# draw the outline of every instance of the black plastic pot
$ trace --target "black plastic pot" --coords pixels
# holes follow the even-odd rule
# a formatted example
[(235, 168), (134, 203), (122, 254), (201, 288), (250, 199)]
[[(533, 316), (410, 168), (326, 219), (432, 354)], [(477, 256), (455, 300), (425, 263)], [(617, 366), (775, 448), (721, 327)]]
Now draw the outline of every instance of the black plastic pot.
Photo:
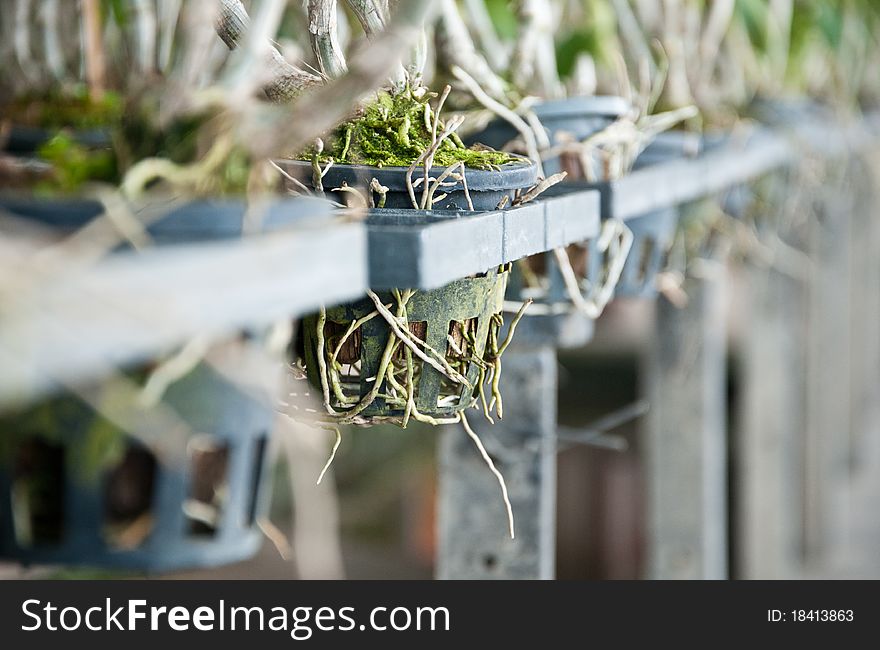
[(694, 132), (670, 131), (659, 134), (636, 159), (633, 166), (633, 171), (681, 158), (693, 158), (702, 153), (711, 143), (703, 136)]
[[(662, 271), (669, 251), (673, 244), (680, 213), (678, 207), (659, 210), (627, 220), (626, 224), (633, 234), (633, 244), (615, 293), (617, 297), (640, 298), (651, 298), (657, 294), (656, 275)], [(636, 171), (674, 160), (698, 155), (713, 143), (696, 134), (677, 131), (671, 131), (659, 135), (636, 160), (632, 170)]]
[[(583, 96), (556, 100), (548, 100), (534, 106), (533, 110), (546, 131), (550, 144), (555, 144), (563, 133), (581, 141), (601, 131), (630, 110), (630, 106), (623, 98), (614, 96)], [(496, 118), (482, 131), (470, 135), (464, 140), (470, 144), (480, 143), (501, 150), (512, 141), (519, 137), (519, 133), (509, 122)], [(543, 166), (546, 175), (557, 173), (562, 167), (559, 157), (544, 159)]]
[[(508, 272), (494, 270), (480, 276), (460, 279), (439, 289), (414, 293), (407, 304), (407, 322), (413, 327), (420, 327), (419, 337), (435, 350), (450, 354), (448, 340), (454, 324), (472, 322), (476, 324), (474, 357), (483, 359), (492, 317), (502, 312)], [(443, 418), (469, 407), (474, 399), (479, 369), (472, 361), (461, 374), (467, 378), (470, 385), (445, 386), (442, 373), (415, 357), (417, 383), (414, 387), (415, 406), (421, 414), (435, 418)], [(346, 397), (360, 399), (372, 389), (391, 331), (385, 319), (376, 317), (362, 325), (356, 338), (350, 339), (353, 345), (344, 352), (348, 356), (343, 365), (351, 365), (360, 362), (360, 369), (342, 379), (342, 390)], [(345, 332), (350, 324), (371, 314), (376, 308), (371, 299), (328, 309), (324, 335), (325, 341), (331, 342)], [(304, 323), (305, 360), (310, 382), (317, 394), (321, 394), (320, 374), (311, 371), (318, 367), (318, 316), (310, 316)], [(381, 397), (360, 413), (361, 420), (401, 418), (406, 408), (391, 404)], [(331, 397), (331, 406), (339, 412), (350, 410), (350, 406), (343, 405)], [(396, 304), (391, 293), (381, 293), (380, 297), (384, 304)], [(325, 365), (331, 362), (326, 346), (322, 349)], [(382, 385), (381, 394), (390, 394), (389, 386)]]
[(640, 298), (653, 297), (657, 293), (656, 276), (662, 270), (669, 250), (673, 243), (679, 217), (678, 208), (669, 208), (625, 221), (633, 236), (633, 245), (614, 293), (617, 297)]
[[(381, 168), (333, 164), (321, 182), (326, 192), (338, 200), (345, 201), (344, 193), (332, 191), (345, 185), (363, 190), (369, 188), (373, 179), (388, 188), (383, 209), (370, 210), (370, 222), (406, 229), (409, 225), (421, 227), (442, 213), (448, 220), (463, 212), (483, 213), (494, 211), (506, 197), (509, 203), (520, 192), (529, 189), (538, 182), (537, 164), (524, 158), (495, 170), (465, 170), (470, 204), (461, 181), (437, 191), (446, 195), (442, 200), (436, 201), (429, 212), (414, 209), (406, 183), (407, 169), (398, 167)], [(478, 274), (457, 280), (437, 289), (416, 292), (407, 303), (407, 319), (420, 337), (441, 354), (449, 354), (447, 339), (456, 323), (475, 328), (472, 355), (481, 360), (488, 344), (490, 324), (502, 310), (509, 271), (494, 268), (482, 273), (491, 264), (479, 265)], [(360, 326), (350, 343), (354, 346), (346, 351), (348, 372), (339, 379), (345, 400), (357, 400), (370, 393), (391, 333), (388, 324), (381, 318), (373, 318)], [(416, 357), (417, 376), (413, 388), (415, 406), (422, 415), (432, 418), (444, 418), (470, 406), (474, 398), (479, 370), (477, 364), (468, 361), (462, 373), (471, 385), (450, 384), (439, 371)], [(314, 315), (304, 319), (302, 350), (309, 380), (315, 394), (322, 395), (319, 357), (329, 369), (332, 363), (326, 348), (318, 342), (319, 318)], [(374, 303), (368, 299), (325, 310), (327, 322), (321, 338), (330, 344), (348, 330), (350, 325), (376, 311)], [(380, 396), (357, 414), (359, 425), (392, 420), (400, 422), (407, 409)], [(276, 161), (286, 172), (307, 186), (312, 185), (313, 166), (309, 161)], [(410, 250), (381, 250), (384, 265), (386, 256), (412, 262)], [(351, 403), (342, 403), (332, 392), (330, 407), (339, 414), (352, 411)], [(395, 303), (390, 292), (379, 294), (384, 304)], [(434, 167), (430, 175), (436, 178), (446, 170)], [(423, 169), (414, 171), (413, 182), (423, 177)], [(382, 396), (390, 393), (387, 380), (380, 390)], [(421, 196), (422, 186), (416, 186), (416, 198)], [(479, 214), (460, 215), (463, 220)], [(370, 268), (380, 266), (372, 259)], [(447, 254), (457, 254), (453, 246)], [(484, 242), (476, 242), (478, 251)]]
[[(249, 558), (258, 550), (263, 537), (256, 523), (267, 509), (266, 450), (274, 413), (269, 405), (259, 401), (204, 365), (170, 386), (163, 400), (198, 434), (188, 438), (170, 437), (162, 442), (160, 455), (152, 453), (72, 396), (60, 396), (22, 414), (0, 420), (4, 440), (0, 460), (0, 556), (27, 564), (76, 565), (152, 572), (225, 564)], [(118, 445), (122, 451), (118, 461), (94, 469), (87, 460), (109, 444)], [(214, 512), (216, 520), (207, 521), (204, 512)], [(222, 497), (221, 503), (209, 503), (210, 496)]]
[[(582, 96), (556, 100), (544, 101), (535, 105), (532, 109), (544, 127), (551, 142), (555, 142), (557, 135), (564, 132), (570, 134), (577, 140), (582, 140), (600, 131), (629, 110), (629, 106), (623, 98), (612, 96)], [(497, 118), (490, 122), (484, 130), (471, 134), (465, 138), (466, 143), (480, 143), (500, 150), (519, 136), (519, 132), (507, 121)]]
[[(246, 233), (267, 233), (286, 229), (297, 225), (331, 218), (334, 209), (332, 204), (322, 199), (304, 197), (274, 200), (266, 205), (259, 224), (245, 224), (245, 201), (235, 199), (199, 199), (166, 208), (158, 204), (152, 204), (149, 211), (163, 215), (154, 221), (147, 216), (147, 231), (157, 244), (168, 245), (239, 238)], [(44, 199), (0, 194), (0, 209), (12, 215), (44, 226), (56, 232), (67, 232), (83, 227), (103, 212), (103, 207), (99, 202), (85, 199)]]
[[(163, 399), (195, 435), (170, 437), (159, 441), (160, 453), (152, 454), (72, 395), (61, 394), (33, 409), (0, 418), (0, 557), (31, 563), (64, 564), (156, 571), (224, 564), (247, 559), (258, 550), (262, 536), (256, 524), (267, 508), (266, 441), (274, 418), (273, 395), (262, 400), (204, 365), (170, 386)], [(179, 206), (148, 228), (156, 244), (169, 245), (241, 237), (244, 227), (244, 203), (239, 201), (196, 201)], [(86, 201), (47, 201), (7, 197), (0, 198), (2, 209), (63, 234), (86, 224), (102, 211), (99, 205)], [(268, 232), (332, 215), (332, 204), (315, 199), (287, 199), (270, 204), (257, 231)], [(121, 443), (123, 452), (119, 462), (97, 466), (88, 471), (90, 455), (102, 457)], [(217, 505), (214, 520), (208, 522), (202, 514)], [(222, 495), (221, 504), (204, 502)]]
[[(516, 191), (528, 189), (536, 184), (538, 179), (537, 165), (525, 158), (504, 165), (498, 170), (467, 169), (465, 176), (474, 211), (495, 210), (505, 196), (512, 201)], [(369, 188), (373, 178), (388, 189), (385, 208), (413, 209), (413, 205), (406, 184), (407, 169), (398, 167), (379, 168), (356, 165), (333, 165), (323, 179), (323, 187), (338, 200), (344, 202), (342, 193), (330, 191), (345, 185), (363, 189)], [(443, 199), (434, 203), (433, 210), (470, 211), (462, 183), (438, 189), (437, 195), (446, 194)], [(282, 160), (276, 162), (289, 174), (308, 186), (312, 186), (312, 163), (304, 161)], [(435, 168), (430, 171), (433, 178), (439, 177), (445, 170), (441, 168)], [(412, 181), (416, 182), (424, 174), (420, 168), (413, 173)], [(417, 200), (421, 197), (422, 187), (418, 186), (415, 190)]]
[[(11, 127), (1, 150), (16, 155), (33, 155), (60, 130), (49, 130), (41, 128), (20, 126)], [(85, 130), (69, 131), (74, 141), (83, 146), (94, 149), (109, 148), (112, 144), (112, 138), (110, 132), (106, 129), (91, 129)]]

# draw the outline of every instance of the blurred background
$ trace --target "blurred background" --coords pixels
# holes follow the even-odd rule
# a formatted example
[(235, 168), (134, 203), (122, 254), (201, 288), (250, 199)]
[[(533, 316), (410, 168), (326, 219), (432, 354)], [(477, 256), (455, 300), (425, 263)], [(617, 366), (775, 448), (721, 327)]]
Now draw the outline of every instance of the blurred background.
[[(521, 577), (587, 580), (661, 578), (880, 579), (880, 232), (876, 212), (880, 159), (877, 105), (880, 88), (880, 5), (870, 0), (473, 0), (414, 1), (10, 0), (0, 15), (0, 377), (0, 460), (4, 465), (0, 579), (127, 577), (293, 579), (430, 579), (434, 577)], [(450, 83), (447, 110), (466, 142), (486, 143), (493, 124), (509, 112), (526, 127), (491, 145), (537, 158), (582, 183), (611, 182), (639, 172), (638, 155), (673, 148), (675, 160), (709, 161), (681, 168), (708, 179), (717, 171), (704, 153), (771, 132), (788, 142), (787, 164), (770, 165), (676, 208), (676, 228), (642, 296), (620, 291), (588, 319), (592, 336), (516, 348), (546, 351), (556, 363), (546, 376), (555, 395), (525, 428), (522, 445), (552, 442), (537, 455), (555, 468), (534, 481), (544, 533), (534, 544), (544, 568), (510, 573), (505, 554), (531, 553), (508, 543), (497, 484), (473, 497), (498, 530), (470, 573), (439, 569), (458, 526), (479, 525), (442, 513), (446, 465), (458, 458), (440, 438), (463, 435), (458, 425), (342, 426), (340, 438), (299, 415), (321, 408), (290, 388), (304, 322), (265, 304), (288, 296), (280, 286), (249, 302), (222, 267), (245, 279), (260, 256), (222, 258), (192, 295), (229, 291), (245, 309), (261, 309), (260, 323), (203, 310), (178, 329), (150, 318), (179, 314), (160, 290), (137, 297), (154, 267), (136, 275), (131, 293), (112, 294), (97, 280), (86, 294), (65, 294), (62, 280), (107, 259), (120, 246), (142, 251), (170, 236), (192, 244), (192, 232), (160, 226), (181, 196), (250, 202), (232, 216), (235, 239), (270, 226), (271, 218), (252, 220), (251, 207), (286, 183), (306, 187), (268, 160), (299, 157), (321, 169), (325, 134), (351, 115), (358, 101), (400, 81), (440, 93)], [(87, 550), (98, 530), (127, 552), (154, 538), (150, 495), (189, 490), (174, 515), (193, 535), (225, 541), (224, 507), (246, 510), (250, 535), (242, 550), (193, 551), (166, 540), (130, 561), (99, 561)], [(588, 134), (567, 133), (547, 143), (539, 106), (578, 98), (610, 98), (627, 106)], [(158, 337), (136, 353), (88, 321), (111, 301)], [(61, 540), (61, 503), (84, 530), (71, 556), (32, 555), (21, 540)], [(74, 473), (56, 454), (75, 439), (77, 468), (97, 475), (82, 502), (65, 495)], [(293, 227), (307, 233), (362, 223), (366, 207), (336, 195), (347, 216)], [(175, 473), (187, 463), (200, 478), (188, 484), (155, 469), (177, 453), (177, 435), (187, 436), (185, 460), (168, 461)], [(361, 296), (361, 286), (348, 293), (320, 289), (298, 316)], [(232, 455), (232, 434), (196, 435), (236, 427), (247, 432), (247, 461)], [(213, 382), (234, 384), (204, 399), (204, 384), (186, 383), (205, 366)], [(34, 208), (34, 201), (91, 201), (86, 219), (69, 205)], [(268, 488), (258, 496), (234, 496), (232, 479)], [(503, 424), (490, 454), (505, 469)], [(662, 198), (667, 184), (660, 175), (640, 192)], [(304, 251), (299, 286), (319, 264)], [(99, 363), (87, 355), (90, 347), (111, 350)], [(55, 348), (70, 356), (56, 367), (48, 359)], [(281, 407), (274, 392), (282, 375), (286, 386)], [(110, 499), (99, 516), (89, 510), (98, 499)], [(117, 428), (140, 442), (119, 442)]]

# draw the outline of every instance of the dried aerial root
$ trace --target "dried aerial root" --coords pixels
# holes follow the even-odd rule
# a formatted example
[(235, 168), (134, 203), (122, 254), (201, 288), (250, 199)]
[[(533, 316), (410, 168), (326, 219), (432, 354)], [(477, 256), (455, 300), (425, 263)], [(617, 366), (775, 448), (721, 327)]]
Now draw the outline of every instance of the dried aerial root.
[(468, 435), (474, 443), (485, 462), (498, 481), (501, 489), (508, 519), (509, 533), (511, 539), (515, 539), (514, 517), (506, 483), (504, 477), (495, 465), (485, 448), (480, 438), (473, 430), (468, 422), (464, 412), (459, 413), (460, 422)]
[[(554, 304), (540, 304), (537, 312), (542, 315), (565, 314), (573, 308), (591, 319), (597, 319), (614, 296), (615, 289), (621, 277), (634, 241), (633, 232), (621, 221), (612, 219), (604, 222), (600, 236), (596, 243), (597, 252), (601, 255), (607, 253), (609, 258), (608, 264), (603, 273), (604, 277), (601, 281), (585, 288), (578, 278), (566, 249), (562, 248), (553, 249), (553, 253), (570, 303), (564, 305)], [(505, 305), (505, 310), (509, 310), (509, 306)]]
[[(388, 422), (406, 427), (411, 420), (437, 425), (458, 422), (456, 412), (447, 417), (436, 417), (420, 412), (417, 403), (417, 391), (423, 369), (430, 367), (441, 375), (441, 406), (451, 406), (455, 412), (480, 404), (488, 420), (493, 421), (492, 412), (503, 418), (503, 405), (500, 392), (501, 359), (530, 301), (520, 306), (503, 341), (499, 340), (504, 321), (501, 313), (491, 316), (485, 341), (477, 341), (477, 318), (454, 323), (447, 337), (448, 349), (442, 353), (428, 344), (423, 333), (407, 317), (407, 304), (414, 294), (413, 290), (392, 292), (394, 301), (386, 305), (374, 291), (368, 293), (376, 309), (335, 332), (329, 326), (326, 309), (318, 312), (315, 335), (317, 382), (321, 390), (322, 411), (296, 409), (295, 418), (323, 426), (334, 427), (348, 424), (361, 425)], [(381, 318), (389, 325), (390, 333), (374, 375), (365, 379), (361, 376), (359, 353), (352, 355), (352, 349), (358, 349), (361, 326), (375, 318)], [(365, 416), (364, 412), (378, 399), (383, 400), (391, 412), (387, 415)], [(360, 385), (369, 381), (370, 389), (361, 396)]]
[(330, 453), (329, 457), (321, 471), (317, 480), (316, 485), (320, 485), (325, 475), (330, 468), (334, 460), (339, 447), (341, 443), (341, 433), (338, 427), (329, 427), (335, 434), (335, 440)]
[[(447, 337), (448, 353), (444, 356), (426, 343), (407, 318), (407, 304), (415, 292), (395, 290), (392, 294), (397, 305), (384, 304), (377, 294), (370, 292), (376, 310), (350, 323), (340, 336), (327, 333), (327, 311), (319, 310), (316, 327), (316, 354), (324, 412), (307, 411), (296, 413), (297, 418), (334, 432), (335, 438), (330, 454), (317, 479), (319, 485), (334, 462), (341, 443), (340, 424), (362, 425), (383, 422), (395, 423), (405, 428), (411, 420), (434, 425), (461, 423), (500, 485), (508, 518), (510, 538), (515, 536), (513, 512), (504, 478), (493, 462), (479, 437), (471, 427), (464, 412), (468, 408), (481, 406), (484, 415), (491, 423), (493, 408), (499, 419), (503, 417), (503, 404), (500, 391), (501, 360), (513, 337), (517, 326), (532, 301), (522, 304), (510, 324), (506, 338), (498, 340), (504, 320), (500, 313), (491, 316), (483, 353), (477, 356), (477, 318), (455, 323)], [(345, 394), (342, 359), (351, 360), (351, 355), (340, 352), (368, 321), (382, 317), (392, 328), (375, 376), (368, 378), (373, 387), (362, 397)], [(416, 402), (416, 389), (421, 371), (426, 365), (442, 374), (445, 399), (457, 405), (457, 411), (446, 417), (433, 417), (419, 411)], [(378, 398), (403, 415), (364, 417), (363, 412)], [(474, 365), (479, 371), (477, 384), (468, 383), (467, 376)], [(460, 399), (464, 390), (472, 391), (468, 400)]]

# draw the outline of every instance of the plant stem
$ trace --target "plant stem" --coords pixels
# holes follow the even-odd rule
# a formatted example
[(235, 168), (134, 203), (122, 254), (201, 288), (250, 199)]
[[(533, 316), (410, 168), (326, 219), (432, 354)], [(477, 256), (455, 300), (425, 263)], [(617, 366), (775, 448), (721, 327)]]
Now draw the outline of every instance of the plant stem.
[[(268, 50), (268, 81), (263, 89), (269, 99), (279, 103), (286, 102), (295, 98), (305, 90), (321, 84), (322, 80), (317, 76), (303, 70), (287, 62), (278, 50), (268, 40), (257, 39), (262, 42), (253, 43), (249, 48), (253, 54), (255, 49), (264, 48)], [(242, 44), (250, 28), (250, 19), (240, 0), (219, 0), (220, 10), (216, 25), (216, 32), (230, 50), (234, 50)], [(249, 70), (251, 66), (248, 60), (239, 68), (239, 75), (247, 80), (250, 76)], [(258, 60), (264, 60), (259, 55)]]
[(87, 81), (90, 95), (93, 101), (100, 101), (103, 97), (106, 87), (106, 65), (101, 32), (102, 33), (99, 0), (81, 0), (81, 7), (83, 19), (83, 28), (85, 45), (84, 52)]
[(308, 12), (310, 41), (321, 70), (328, 78), (337, 78), (343, 75), (347, 70), (345, 58), (338, 40), (337, 21), (337, 5), (336, 0), (307, 0), (306, 8)]
[(259, 133), (250, 135), (247, 142), (256, 157), (277, 157), (287, 155), (292, 151), (300, 151), (318, 134), (328, 131), (349, 115), (353, 107), (362, 96), (380, 86), (393, 66), (393, 62), (422, 33), (422, 26), (434, 3), (424, 0), (406, 0), (393, 15), (388, 29), (373, 40), (371, 44), (350, 61), (348, 74), (303, 97), (292, 108), (267, 107), (253, 110), (251, 116), (265, 126)]
[(457, 6), (455, 0), (440, 0), (441, 14), (436, 26), (436, 48), (438, 61), (447, 69), (452, 69), (457, 66), (466, 71), (490, 97), (496, 100), (505, 100), (506, 92), (506, 84), (492, 69), (484, 57), (476, 48)]

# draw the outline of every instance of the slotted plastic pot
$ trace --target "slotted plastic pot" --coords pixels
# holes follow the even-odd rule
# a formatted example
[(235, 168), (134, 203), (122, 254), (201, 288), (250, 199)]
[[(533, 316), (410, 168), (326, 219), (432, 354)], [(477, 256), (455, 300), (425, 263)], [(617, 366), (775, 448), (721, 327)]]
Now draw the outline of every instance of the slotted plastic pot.
[[(30, 564), (76, 565), (150, 572), (220, 565), (247, 559), (257, 551), (263, 538), (257, 524), (267, 509), (266, 443), (275, 413), (272, 397), (261, 398), (202, 364), (168, 388), (162, 400), (186, 423), (189, 435), (158, 436), (158, 450), (145, 448), (71, 394), (62, 393), (25, 412), (0, 414), (0, 557)], [(156, 244), (170, 245), (241, 237), (243, 230), (269, 232), (298, 224), (332, 217), (332, 204), (314, 199), (287, 199), (268, 206), (259, 228), (244, 227), (244, 201), (196, 201), (177, 207), (147, 228)], [(43, 226), (60, 235), (85, 225), (102, 211), (97, 203), (78, 200), (47, 201), (0, 195), (0, 207), (13, 215)], [(212, 492), (213, 481), (223, 502), (205, 505), (198, 495)], [(121, 456), (110, 462), (89, 464), (89, 457), (102, 458), (115, 449)], [(120, 530), (120, 522), (133, 513), (137, 516)], [(141, 480), (127, 483), (127, 475), (138, 472)], [(212, 512), (215, 520), (205, 521), (207, 511)]]
[[(667, 253), (673, 244), (680, 213), (679, 208), (667, 208), (626, 220), (626, 224), (633, 234), (633, 245), (616, 290), (616, 296), (631, 298), (651, 298), (657, 294), (656, 277), (663, 269)], [(633, 168), (634, 172), (677, 159), (696, 156), (705, 147), (702, 138), (694, 134), (673, 131), (659, 135), (637, 158)]]
[[(438, 190), (447, 196), (433, 204), (433, 213), (415, 210), (406, 183), (407, 168), (333, 165), (323, 178), (322, 185), (337, 200), (345, 200), (341, 193), (332, 191), (345, 185), (361, 189), (368, 189), (373, 179), (388, 188), (383, 209), (371, 210), (371, 216), (381, 220), (394, 219), (395, 227), (407, 229), (407, 215), (412, 214), (412, 227), (423, 227), (427, 214), (449, 213), (485, 213), (495, 210), (506, 197), (508, 204), (517, 194), (535, 185), (538, 180), (537, 165), (525, 157), (494, 170), (467, 169), (465, 175), (473, 211), (468, 203), (464, 186), (460, 181)], [(475, 343), (472, 355), (481, 359), (485, 351), (492, 317), (501, 313), (509, 272), (506, 268), (492, 268), (438, 288), (414, 292), (406, 306), (408, 322), (433, 350), (450, 355), (447, 338), (453, 323), (476, 323)], [(451, 384), (435, 369), (414, 355), (417, 373), (413, 394), (416, 407), (421, 414), (434, 418), (449, 416), (471, 405), (480, 368), (470, 361), (465, 374), (470, 386)], [(377, 317), (367, 321), (358, 330), (356, 346), (349, 354), (349, 368), (359, 361), (359, 369), (341, 378), (345, 398), (361, 398), (372, 390), (383, 352), (392, 334), (386, 320)], [(332, 346), (334, 333), (344, 333), (351, 324), (375, 311), (375, 305), (369, 298), (360, 301), (327, 309), (324, 339)], [(303, 320), (302, 348), (308, 379), (317, 395), (322, 395), (318, 361), (318, 315), (313, 315)], [(404, 409), (390, 403), (380, 395), (388, 395), (388, 386), (381, 386), (378, 398), (358, 414), (360, 425), (404, 416)], [(282, 160), (277, 162), (286, 172), (307, 186), (312, 184), (312, 163), (303, 161)], [(411, 251), (371, 250), (371, 254), (406, 257)], [(338, 413), (350, 409), (331, 395), (331, 405)], [(397, 304), (389, 291), (378, 294), (384, 304)], [(433, 168), (430, 175), (436, 179), (445, 169)], [(423, 176), (423, 169), (413, 173), (414, 182)], [(423, 188), (419, 186), (414, 189), (418, 199)], [(331, 362), (324, 347), (325, 362)], [(379, 266), (374, 259), (370, 267)]]
[[(257, 522), (267, 509), (266, 446), (274, 411), (207, 367), (201, 366), (169, 388), (164, 400), (197, 435), (183, 438), (171, 436), (160, 444), (161, 453), (153, 454), (71, 395), (61, 395), (25, 413), (0, 419), (4, 439), (0, 467), (0, 557), (28, 564), (71, 565), (153, 572), (220, 565), (245, 560), (257, 552), (262, 539)], [(204, 506), (194, 503), (194, 491), (221, 468), (198, 471), (192, 446), (197, 441), (200, 447), (216, 448), (222, 456), (222, 491), (226, 498), (219, 510), (219, 519), (208, 526), (187, 511)], [(99, 468), (91, 467), (87, 459), (109, 444), (121, 447), (122, 458)]]
[[(608, 96), (589, 96), (543, 101), (532, 108), (544, 128), (551, 145), (559, 144), (565, 138), (576, 141), (582, 141), (602, 131), (630, 110), (630, 106), (622, 97)], [(531, 298), (544, 305), (553, 306), (568, 302), (569, 298), (555, 256), (550, 252), (539, 254), (514, 265), (509, 292), (510, 299), (516, 301)], [(581, 314), (560, 313), (553, 315), (527, 315), (520, 327), (523, 339), (544, 343), (549, 341), (566, 346), (583, 344), (592, 334), (592, 322), (587, 322)], [(581, 160), (575, 156), (554, 156), (543, 159), (544, 174), (548, 176), (565, 169), (569, 174), (565, 184), (551, 189), (544, 197), (558, 196), (567, 192), (571, 183), (576, 181), (583, 190)], [(520, 135), (506, 120), (494, 119), (483, 131), (469, 135), (466, 142), (484, 144), (497, 148), (503, 148)], [(529, 289), (521, 265), (526, 265), (543, 278), (543, 287)], [(598, 258), (593, 238), (582, 245), (591, 251), (591, 257)]]
[(678, 208), (669, 208), (625, 221), (633, 236), (633, 244), (615, 291), (616, 297), (639, 298), (649, 298), (657, 295), (656, 277), (663, 269), (667, 253), (673, 244), (679, 213)]
[[(426, 343), (435, 350), (448, 353), (448, 337), (453, 324), (476, 321), (475, 349), (473, 355), (481, 359), (485, 351), (491, 319), (502, 310), (508, 274), (507, 270), (492, 270), (484, 275), (460, 279), (439, 289), (415, 292), (407, 304), (407, 322), (412, 325), (419, 324)], [(437, 418), (451, 415), (469, 406), (472, 402), (479, 372), (476, 363), (469, 363), (465, 375), (470, 385), (444, 389), (444, 377), (437, 370), (414, 356), (418, 377), (414, 392), (415, 405), (421, 414)], [(388, 323), (381, 318), (373, 318), (362, 325), (352, 361), (360, 361), (360, 372), (355, 380), (344, 384), (346, 396), (361, 398), (370, 391), (391, 332)], [(374, 312), (376, 306), (369, 298), (354, 303), (327, 309), (327, 322), (336, 325), (336, 332), (344, 331), (349, 324)], [(305, 356), (307, 369), (318, 368), (318, 317), (312, 316), (305, 320)], [(403, 417), (404, 409), (395, 407), (378, 397), (361, 415), (365, 418)], [(309, 381), (320, 395), (320, 379), (316, 373), (309, 372)], [(383, 303), (395, 305), (393, 296), (386, 294), (378, 294)], [(341, 404), (333, 403), (335, 410), (347, 410)], [(325, 363), (331, 362), (324, 348)], [(325, 339), (333, 335), (325, 328)], [(379, 392), (387, 394), (387, 387), (383, 386)]]

